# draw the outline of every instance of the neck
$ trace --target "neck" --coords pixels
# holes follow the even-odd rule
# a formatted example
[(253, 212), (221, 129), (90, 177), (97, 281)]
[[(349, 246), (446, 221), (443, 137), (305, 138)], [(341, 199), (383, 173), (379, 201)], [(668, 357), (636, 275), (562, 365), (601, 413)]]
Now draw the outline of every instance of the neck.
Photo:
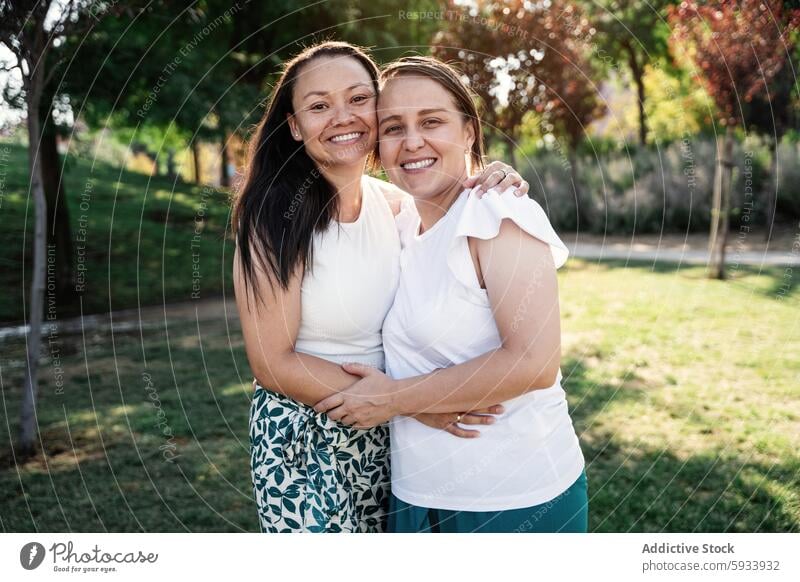
[(322, 174), (335, 190), (338, 201), (338, 222), (355, 222), (360, 215), (362, 200), (361, 179), (364, 174), (366, 161), (355, 165), (328, 167), (320, 170)]
[(443, 218), (463, 190), (463, 177), (461, 177), (440, 193), (438, 193), (429, 198), (421, 199), (415, 199), (415, 204), (421, 220), (421, 233), (433, 227), (437, 222)]

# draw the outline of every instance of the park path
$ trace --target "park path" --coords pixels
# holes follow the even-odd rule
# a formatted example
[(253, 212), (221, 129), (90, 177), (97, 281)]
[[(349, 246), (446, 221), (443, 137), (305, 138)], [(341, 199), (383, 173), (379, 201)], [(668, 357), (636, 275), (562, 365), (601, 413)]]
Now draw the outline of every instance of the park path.
[[(99, 329), (116, 332), (123, 332), (167, 326), (172, 322), (215, 320), (227, 317), (233, 327), (239, 328), (239, 318), (233, 294), (227, 297), (214, 297), (206, 299), (128, 309), (100, 314), (94, 314), (62, 319), (57, 322), (45, 322), (42, 327), (42, 332), (45, 337), (54, 329), (59, 336), (80, 334)], [(0, 328), (0, 345), (3, 341), (23, 337), (28, 331), (29, 325), (13, 325)]]
[[(111, 313), (89, 315), (45, 323), (42, 330), (45, 335), (55, 328), (59, 335), (81, 334), (91, 330), (100, 329), (117, 332), (164, 326), (172, 322), (217, 319), (227, 317), (233, 327), (238, 328), (238, 315), (233, 295), (224, 298), (220, 297), (184, 302), (115, 311)], [(643, 237), (639, 241), (623, 240), (619, 237), (604, 238), (581, 234), (580, 241), (573, 240), (568, 234), (561, 237), (569, 248), (571, 257), (593, 260), (655, 261), (682, 264), (708, 264), (708, 253), (701, 245), (705, 243), (705, 238), (679, 237)], [(764, 244), (730, 244), (726, 256), (728, 265), (774, 266), (783, 265), (789, 268), (800, 265), (800, 244), (793, 244), (791, 239), (784, 237), (779, 246), (782, 250), (767, 249)], [(0, 342), (23, 337), (28, 331), (28, 325), (0, 326)]]
[[(650, 245), (613, 242), (607, 244), (578, 242), (580, 243), (566, 243), (570, 251), (570, 256), (590, 260), (620, 260), (665, 262), (685, 264), (708, 264), (709, 256), (707, 251), (696, 248), (668, 248)], [(790, 249), (784, 252), (760, 250), (744, 250), (735, 248), (727, 248), (726, 259), (726, 265), (776, 266), (780, 265), (793, 266), (800, 266), (800, 248), (794, 251)]]
[[(568, 247), (571, 256), (591, 260), (620, 260), (666, 262), (680, 264), (703, 265), (708, 264), (708, 237), (707, 233), (677, 234), (640, 234), (633, 237), (596, 235), (583, 232), (566, 232), (558, 234)], [(726, 264), (732, 267), (739, 265), (760, 266), (800, 266), (800, 225), (782, 224), (776, 225), (770, 233), (770, 241), (765, 240), (764, 231), (746, 232), (734, 229), (730, 232), (726, 249)]]

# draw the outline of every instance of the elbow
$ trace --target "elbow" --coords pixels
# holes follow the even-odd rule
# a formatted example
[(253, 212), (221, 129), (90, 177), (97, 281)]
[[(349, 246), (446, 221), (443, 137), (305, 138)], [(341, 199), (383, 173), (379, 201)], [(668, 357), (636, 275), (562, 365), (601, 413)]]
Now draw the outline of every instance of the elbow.
[(560, 349), (548, 358), (543, 357), (542, 354), (538, 354), (527, 352), (520, 356), (519, 376), (519, 380), (526, 392), (529, 391), (549, 388), (553, 386), (557, 381), (560, 370)]
[(261, 387), (280, 392), (280, 382), (275, 370), (267, 366), (255, 366), (251, 365), (251, 369), (256, 383)]
[(261, 387), (269, 389), (276, 392), (285, 393), (283, 383), (284, 374), (282, 372), (285, 365), (284, 359), (280, 357), (273, 357), (268, 359), (260, 358), (256, 361), (251, 361), (250, 366), (255, 380)]
[(539, 371), (535, 378), (533, 389), (543, 389), (552, 387), (556, 382), (558, 378), (559, 366), (549, 366), (546, 368)]
[(256, 369), (251, 367), (255, 381), (260, 386), (277, 392), (281, 392), (280, 383), (276, 375), (268, 370), (260, 369)]

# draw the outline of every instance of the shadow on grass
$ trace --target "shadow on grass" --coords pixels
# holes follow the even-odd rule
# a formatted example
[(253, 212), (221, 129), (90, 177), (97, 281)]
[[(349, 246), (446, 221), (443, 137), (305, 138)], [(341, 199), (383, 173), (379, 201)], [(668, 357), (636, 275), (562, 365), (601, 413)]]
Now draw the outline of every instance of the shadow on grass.
[[(249, 472), (248, 420), (251, 388), (248, 381), (241, 384), (236, 372), (250, 374), (242, 346), (227, 346), (223, 322), (210, 323), (198, 335), (196, 323), (170, 326), (169, 347), (164, 330), (147, 330), (144, 343), (149, 366), (142, 365), (138, 334), (115, 334), (115, 353), (111, 353), (107, 336), (91, 339), (86, 351), (61, 358), (67, 381), (62, 395), (55, 394), (47, 365), (43, 366), (38, 416), (42, 447), (34, 458), (19, 464), (8, 458), (0, 472), (0, 530), (9, 531), (258, 531)], [(5, 413), (12, 424), (10, 434), (16, 434), (15, 415), (20, 399), (19, 383), (12, 380), (4, 394)], [(0, 443), (4, 450), (11, 449), (6, 436)], [(89, 362), (87, 375), (84, 356)]]
[[(639, 400), (643, 397), (645, 390), (641, 387), (642, 383), (632, 370), (622, 380), (622, 384), (618, 386), (596, 382), (589, 377), (589, 369), (584, 359), (568, 355), (564, 360), (561, 367), (563, 376), (562, 384), (569, 397), (570, 413), (575, 421), (576, 428), (579, 432), (591, 426), (592, 422), (610, 406), (624, 402)], [(636, 386), (631, 385), (636, 381)]]
[(596, 435), (593, 441), (603, 446), (583, 445), (586, 460), (590, 502), (590, 532), (800, 532), (797, 514), (798, 489), (800, 485), (800, 462), (796, 459), (769, 466), (734, 456), (693, 455), (685, 459), (678, 458), (666, 448), (661, 450), (615, 442), (613, 435)]
[[(666, 448), (656, 449), (642, 442), (626, 442), (618, 436), (625, 434), (624, 427), (615, 427), (614, 433), (597, 421), (612, 407), (646, 400), (648, 390), (655, 388), (630, 373), (616, 386), (592, 381), (590, 368), (584, 359), (568, 356), (562, 365), (563, 383), (569, 398), (570, 410), (586, 461), (590, 500), (590, 531), (605, 532), (759, 532), (800, 532), (800, 493), (800, 458), (784, 459), (770, 466), (754, 461), (751, 457), (722, 450), (718, 456), (707, 450), (702, 454), (681, 458), (668, 448), (669, 434), (662, 435)], [(701, 434), (713, 425), (712, 421), (698, 417), (693, 420)]]
[[(39, 418), (45, 451), (25, 464), (0, 470), (0, 526), (3, 531), (258, 531), (249, 475), (247, 425), (251, 387), (236, 377), (234, 363), (243, 375), (248, 372), (242, 346), (226, 347), (222, 322), (197, 330), (195, 323), (170, 327), (169, 359), (164, 331), (148, 331), (145, 348), (149, 364), (147, 371), (158, 398), (157, 406), (142, 377), (141, 348), (134, 335), (116, 338), (114, 358), (94, 356), (86, 378), (72, 368), (83, 353), (63, 361), (70, 377), (62, 398), (54, 397), (51, 386), (44, 385)], [(593, 381), (591, 357), (604, 357), (597, 352), (587, 358), (566, 357), (562, 370), (570, 408), (586, 459), (589, 482), (591, 531), (783, 531), (800, 531), (797, 492), (800, 488), (800, 460), (787, 458), (768, 467), (741, 454), (703, 452), (683, 458), (669, 448), (669, 435), (663, 435), (664, 449), (637, 442), (624, 442), (600, 422), (610, 407), (642, 401), (653, 387), (631, 374), (614, 385)], [(4, 391), (5, 412), (18, 410), (19, 392)], [(164, 449), (174, 443), (174, 460), (165, 458)], [(94, 348), (109, 341), (98, 337)]]

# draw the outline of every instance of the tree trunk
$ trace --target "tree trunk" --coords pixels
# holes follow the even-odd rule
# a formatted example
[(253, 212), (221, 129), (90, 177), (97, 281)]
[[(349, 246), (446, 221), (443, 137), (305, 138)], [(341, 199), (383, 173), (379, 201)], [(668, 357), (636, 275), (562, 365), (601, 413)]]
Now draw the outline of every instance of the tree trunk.
[(639, 138), (641, 146), (646, 146), (647, 142), (647, 122), (645, 110), (645, 89), (641, 73), (639, 76), (634, 78), (637, 88), (637, 99), (639, 114)]
[(220, 185), (223, 187), (230, 187), (230, 174), (228, 170), (228, 157), (227, 144), (228, 134), (226, 130), (223, 130), (221, 136), (221, 141), (220, 148), (221, 146), (220, 173)]
[(711, 227), (711, 231), (709, 243), (709, 277), (717, 279), (725, 279), (725, 254), (729, 228), (729, 222), (732, 174), (733, 129), (729, 124), (724, 137), (720, 136), (717, 141), (717, 159), (714, 184)]
[(197, 185), (201, 184), (202, 180), (202, 171), (200, 155), (201, 155), (200, 149), (200, 145), (197, 139), (193, 140), (191, 145), (192, 155), (194, 166), (194, 180)]
[(484, 133), (484, 148), (486, 153), (488, 154), (493, 146), (497, 141), (496, 132), (492, 129), (487, 129)]
[(167, 177), (173, 180), (176, 178), (175, 159), (175, 153), (174, 149), (170, 148), (167, 151)]
[(47, 244), (54, 249), (56, 298), (58, 305), (69, 305), (76, 297), (75, 288), (72, 241), (67, 200), (63, 186), (62, 168), (57, 149), (57, 132), (51, 118), (46, 115), (41, 121), (42, 139), (40, 150), (42, 178), (47, 208)]
[(639, 120), (639, 140), (641, 145), (646, 145), (647, 141), (647, 122), (645, 108), (645, 90), (643, 78), (644, 73), (644, 69), (639, 63), (637, 59), (636, 52), (632, 45), (626, 43), (626, 50), (628, 54), (628, 63), (637, 92), (637, 101)]
[(506, 150), (509, 162), (509, 163), (515, 170), (519, 171), (516, 152), (518, 142), (515, 136), (510, 134), (503, 134), (504, 141), (506, 146)]
[(23, 458), (34, 454), (37, 431), (36, 414), (36, 404), (38, 393), (38, 368), (41, 345), (41, 331), (45, 282), (45, 259), (47, 216), (46, 201), (42, 176), (40, 149), (41, 129), (38, 112), (42, 89), (43, 71), (37, 70), (31, 73), (31, 78), (27, 93), (27, 121), (29, 137), (29, 166), (31, 186), (30, 191), (35, 203), (35, 222), (33, 242), (33, 258), (28, 319), (29, 330), (27, 338), (27, 367), (23, 390), (18, 447), (19, 456)]

